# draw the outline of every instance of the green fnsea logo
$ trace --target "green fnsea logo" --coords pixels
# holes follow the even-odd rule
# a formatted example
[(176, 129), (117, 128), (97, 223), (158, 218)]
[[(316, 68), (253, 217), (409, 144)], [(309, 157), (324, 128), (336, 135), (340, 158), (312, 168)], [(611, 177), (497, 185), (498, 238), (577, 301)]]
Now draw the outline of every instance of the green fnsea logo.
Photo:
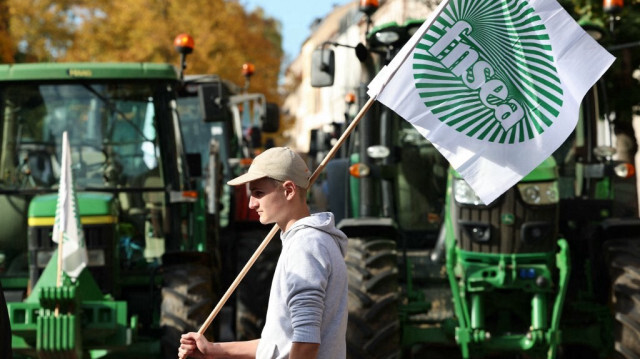
[(563, 102), (563, 92), (556, 68), (550, 41), (546, 28), (532, 7), (524, 0), (451, 0), (418, 43), (413, 53), (413, 73), (416, 87), (424, 103), (440, 121), (459, 132), (479, 140), (510, 144), (532, 140), (552, 126), (560, 112)]

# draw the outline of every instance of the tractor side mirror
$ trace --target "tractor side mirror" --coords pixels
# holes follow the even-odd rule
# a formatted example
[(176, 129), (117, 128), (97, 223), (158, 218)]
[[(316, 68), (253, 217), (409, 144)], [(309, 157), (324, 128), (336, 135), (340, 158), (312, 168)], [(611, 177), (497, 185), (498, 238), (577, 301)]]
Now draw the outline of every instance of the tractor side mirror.
[(360, 43), (358, 43), (358, 44), (355, 48), (355, 52), (356, 56), (361, 63), (365, 62), (369, 54), (369, 51), (364, 44)]
[(322, 49), (317, 49), (312, 53), (311, 74), (311, 87), (325, 87), (332, 86), (334, 81), (335, 63), (335, 55), (333, 50), (321, 48)]
[(279, 106), (275, 103), (266, 103), (266, 114), (262, 124), (262, 131), (266, 133), (274, 133), (279, 130), (280, 118), (280, 111)]
[(231, 120), (231, 114), (227, 105), (228, 101), (228, 98), (223, 91), (222, 84), (218, 81), (217, 83), (203, 84), (198, 87), (198, 94), (201, 112), (204, 116), (204, 122), (222, 122)]

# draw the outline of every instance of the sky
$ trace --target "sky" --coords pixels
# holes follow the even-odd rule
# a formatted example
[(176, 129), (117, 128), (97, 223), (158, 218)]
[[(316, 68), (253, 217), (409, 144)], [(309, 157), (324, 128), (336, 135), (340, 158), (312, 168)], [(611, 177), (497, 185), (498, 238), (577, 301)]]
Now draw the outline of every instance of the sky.
[(334, 5), (343, 5), (353, 0), (240, 0), (240, 3), (244, 5), (246, 9), (251, 10), (258, 6), (262, 8), (268, 16), (278, 19), (282, 25), (283, 47), (289, 61), (293, 59), (298, 54), (302, 44), (310, 34), (309, 27), (315, 18), (324, 18), (330, 12)]

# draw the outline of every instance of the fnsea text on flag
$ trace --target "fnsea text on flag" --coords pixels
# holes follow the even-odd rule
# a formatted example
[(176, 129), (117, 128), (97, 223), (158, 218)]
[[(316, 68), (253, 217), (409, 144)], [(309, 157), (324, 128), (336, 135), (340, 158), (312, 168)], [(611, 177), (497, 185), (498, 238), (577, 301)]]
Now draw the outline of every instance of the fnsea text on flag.
[(469, 184), (484, 203), (489, 204), (545, 160), (563, 143), (576, 126), (581, 99), (614, 61), (614, 57), (589, 36), (555, 0), (451, 0), (443, 2), (386, 67), (369, 84), (368, 94), (393, 110), (410, 123), (437, 148)]

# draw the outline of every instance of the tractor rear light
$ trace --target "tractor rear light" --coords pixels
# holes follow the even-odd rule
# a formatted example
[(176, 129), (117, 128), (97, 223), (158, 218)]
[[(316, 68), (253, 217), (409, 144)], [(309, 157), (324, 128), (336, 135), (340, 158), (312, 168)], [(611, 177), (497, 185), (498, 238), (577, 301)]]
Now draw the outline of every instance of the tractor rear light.
[(197, 191), (171, 191), (170, 194), (170, 203), (196, 202), (198, 198), (198, 194)]
[(621, 163), (614, 167), (614, 171), (617, 176), (621, 178), (630, 178), (634, 176), (635, 174), (635, 167), (630, 163)]
[(552, 182), (526, 183), (518, 184), (517, 186), (523, 201), (530, 205), (546, 205), (558, 203), (559, 199), (557, 182)]
[(367, 177), (370, 173), (370, 167), (362, 163), (357, 163), (355, 164), (354, 164), (349, 167), (349, 171), (350, 175), (356, 178)]
[(198, 195), (197, 191), (183, 191), (182, 194), (183, 198), (188, 198), (195, 199), (199, 196)]
[(453, 184), (454, 196), (457, 203), (468, 205), (483, 205), (482, 201), (477, 195), (473, 189), (467, 184), (467, 182), (460, 178), (454, 180)]

